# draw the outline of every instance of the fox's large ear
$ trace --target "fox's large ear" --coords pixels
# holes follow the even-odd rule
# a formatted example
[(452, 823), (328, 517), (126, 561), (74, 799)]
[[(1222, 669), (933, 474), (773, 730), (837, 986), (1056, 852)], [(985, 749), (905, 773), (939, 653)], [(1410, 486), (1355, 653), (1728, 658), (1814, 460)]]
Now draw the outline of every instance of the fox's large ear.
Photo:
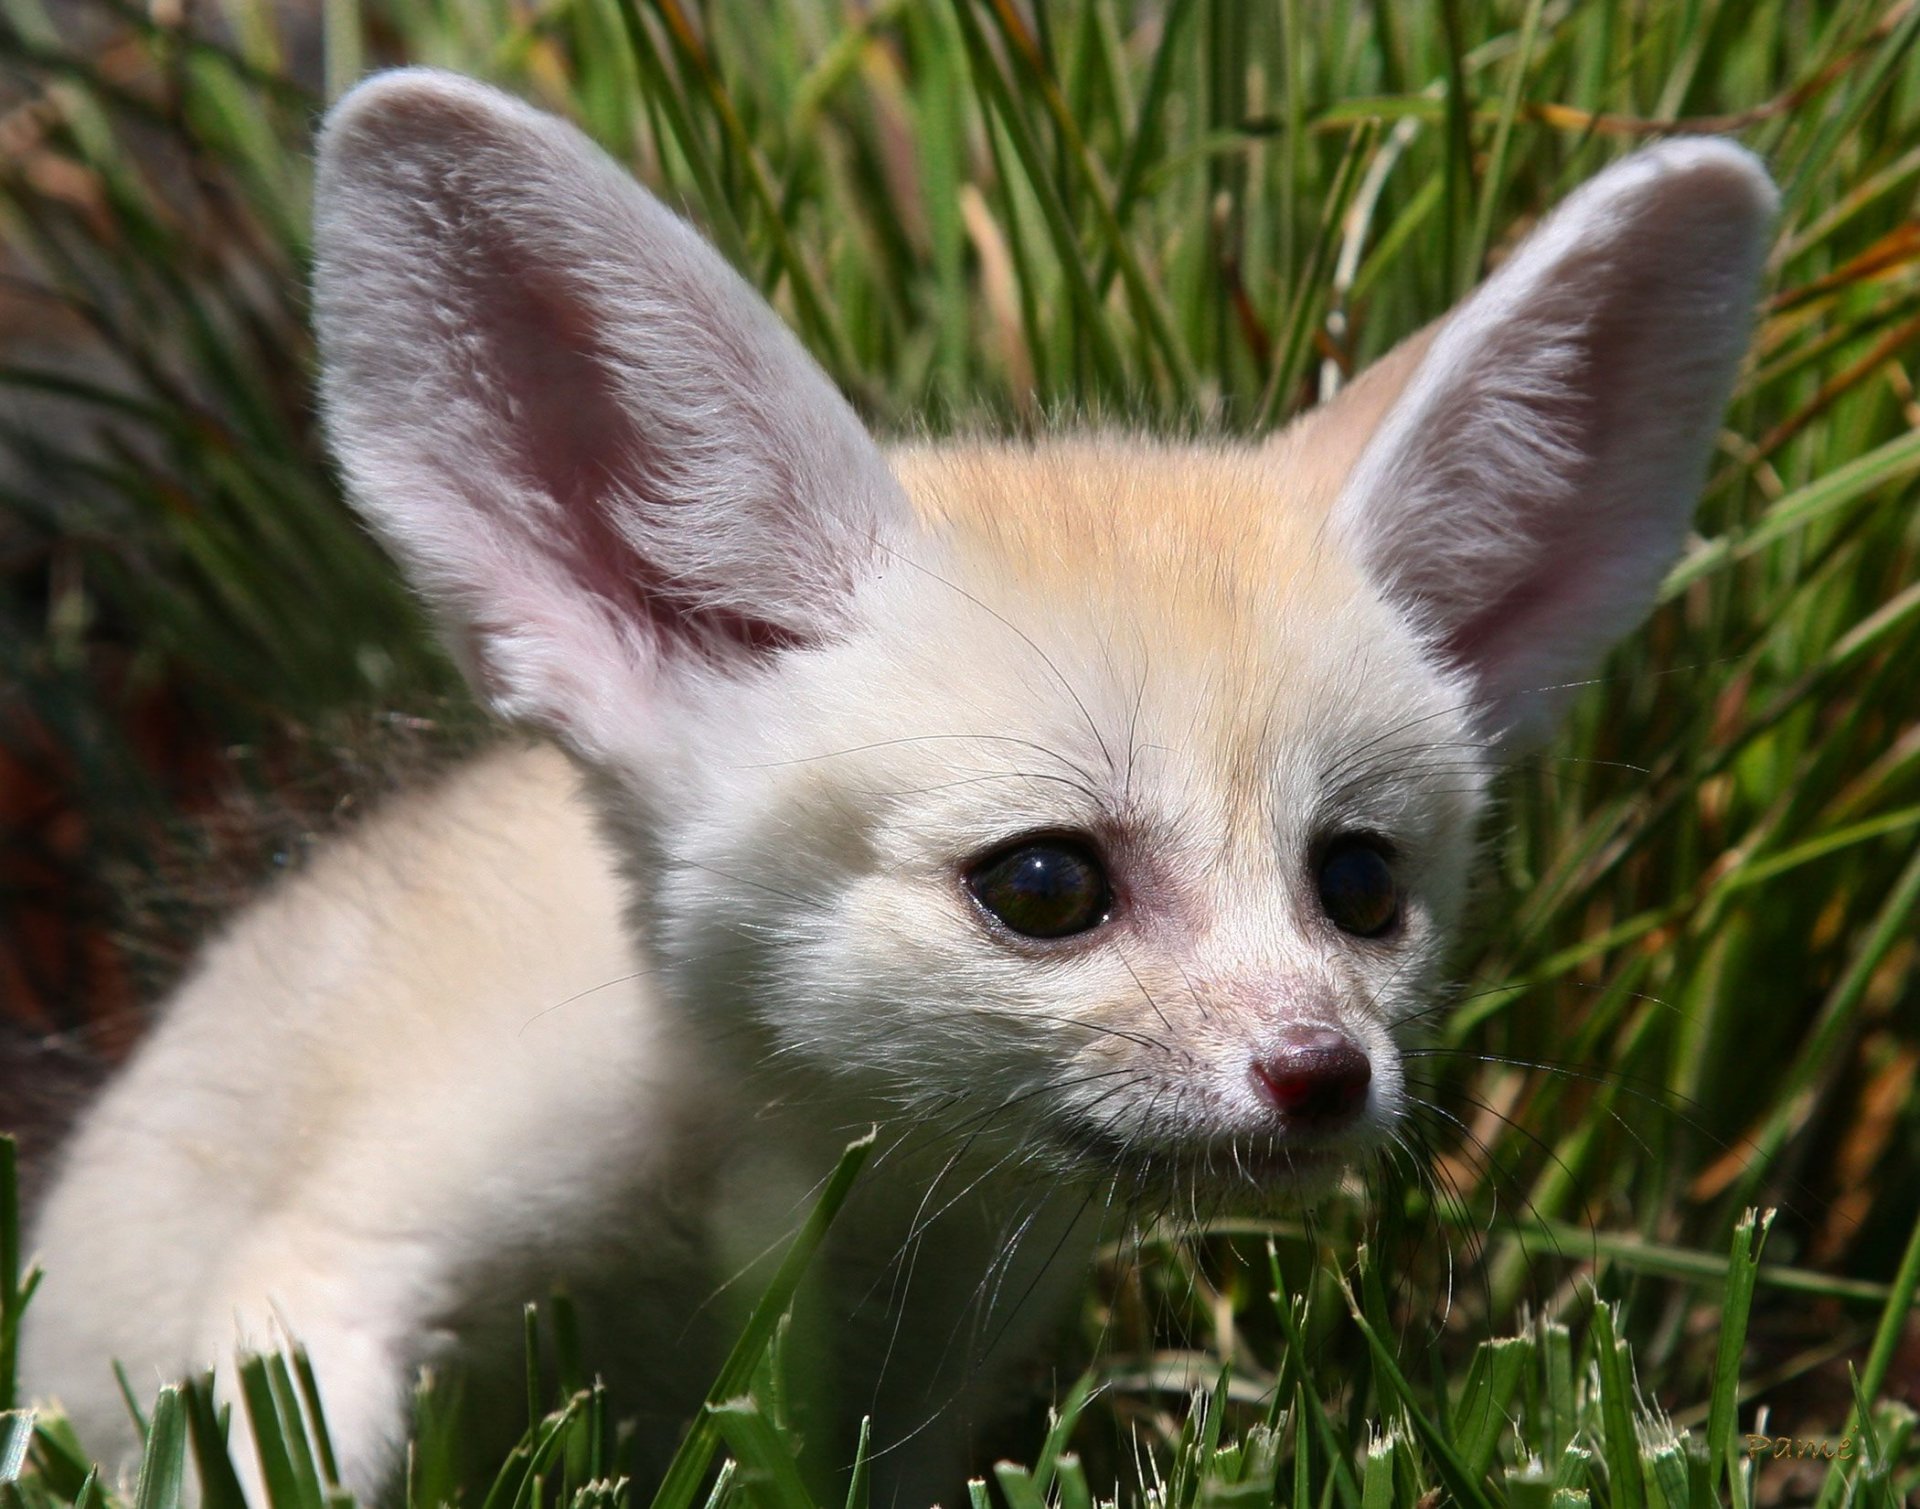
[(1734, 375), (1749, 338), (1757, 280), (1777, 200), (1763, 166), (1742, 148), (1718, 140), (1673, 141), (1634, 155), (1583, 186), (1415, 350), (1413, 369), (1350, 473), (1335, 505), (1332, 523), (1382, 590), (1402, 607), (1448, 665), (1465, 673), (1487, 730), (1513, 747), (1544, 735), (1572, 683), (1589, 674), (1609, 645), (1643, 618), (1684, 537)]
[(764, 302), (703, 240), (572, 127), (488, 88), (447, 74), (409, 69), (370, 80), (335, 107), (320, 136), (316, 216), (316, 304), (327, 426), (353, 500), (434, 608), (467, 675), (496, 712), (550, 729), (591, 759), (616, 750), (664, 678), (830, 637), (849, 609), (851, 590), (904, 520), (904, 503), (884, 460), (847, 404)]

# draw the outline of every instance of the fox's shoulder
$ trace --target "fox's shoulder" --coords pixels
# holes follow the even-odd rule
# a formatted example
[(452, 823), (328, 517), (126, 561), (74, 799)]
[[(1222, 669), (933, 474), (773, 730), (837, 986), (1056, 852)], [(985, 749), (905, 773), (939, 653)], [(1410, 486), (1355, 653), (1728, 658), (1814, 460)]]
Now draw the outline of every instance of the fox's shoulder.
[(390, 889), (411, 893), (440, 892), (454, 905), (483, 904), (487, 898), (474, 892), (530, 881), (561, 883), (583, 879), (582, 869), (601, 849), (590, 810), (581, 798), (579, 771), (572, 761), (549, 743), (512, 740), (465, 759), (430, 780), (387, 798), (362, 820), (319, 849), (302, 880), (312, 890), (354, 892)]
[(230, 1019), (242, 1015), (287, 1026), (360, 1027), (390, 1042), (421, 1045), (490, 1017), (532, 1022), (570, 993), (632, 971), (621, 917), (627, 895), (584, 801), (573, 763), (551, 746), (514, 744), (475, 757), (420, 789), (398, 794), (319, 850), (309, 864), (238, 913), (210, 948), (172, 1010)]

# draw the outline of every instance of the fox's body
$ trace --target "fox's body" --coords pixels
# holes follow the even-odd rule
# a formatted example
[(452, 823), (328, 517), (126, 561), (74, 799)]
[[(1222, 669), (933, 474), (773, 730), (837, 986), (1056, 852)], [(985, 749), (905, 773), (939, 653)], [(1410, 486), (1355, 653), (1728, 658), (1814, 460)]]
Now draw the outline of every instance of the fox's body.
[[(90, 1449), (121, 1458), (132, 1445), (125, 1411), (105, 1408), (87, 1357), (119, 1356), (140, 1389), (229, 1352), (238, 1335), (265, 1349), (279, 1341), (268, 1299), (304, 1337), (311, 1312), (334, 1313), (341, 1281), (355, 1284), (344, 1330), (317, 1336), (323, 1368), (335, 1347), (396, 1343), (350, 1318), (389, 1310), (413, 1315), (417, 1367), (452, 1325), (497, 1334), (510, 1324), (517, 1299), (547, 1292), (526, 1279), (590, 1213), (619, 1216), (647, 1197), (671, 1209), (675, 1144), (712, 1129), (691, 1125), (703, 1100), (695, 1062), (652, 1008), (623, 939), (620, 891), (562, 756), (543, 749), (494, 754), (419, 800), (397, 804), (328, 850), (209, 949), (148, 1049), (104, 1097), (71, 1150), (78, 1167), (96, 1158), (127, 1171), (108, 1208), (52, 1204), (41, 1240), (61, 1260), (56, 1298), (113, 1292), (123, 1304), (77, 1312), (98, 1329), (71, 1340), (35, 1384), (69, 1401)], [(273, 1115), (234, 1093), (237, 1083), (273, 1086)], [(456, 1265), (483, 1254), (496, 1273), (459, 1272)], [(577, 992), (586, 1010), (542, 1010)], [(362, 1424), (348, 1415), (332, 1425), (354, 1440)], [(392, 1414), (400, 1401), (378, 1396), (364, 1407)], [(404, 1388), (408, 1370), (385, 1368), (390, 1388)], [(332, 1415), (354, 1406), (328, 1392)]]
[[(229, 1355), (237, 1343), (270, 1350), (298, 1336), (327, 1380), (351, 1370), (379, 1387), (326, 1392), (330, 1428), (368, 1492), (395, 1469), (412, 1381), (422, 1367), (461, 1371), (477, 1443), (509, 1438), (524, 1422), (522, 1302), (563, 1291), (582, 1317), (589, 1363), (623, 1385), (619, 1407), (639, 1414), (643, 1461), (662, 1462), (717, 1371), (752, 1288), (721, 1288), (783, 1233), (857, 1125), (858, 1105), (769, 1106), (757, 1055), (738, 1040), (694, 1033), (666, 1006), (626, 938), (623, 886), (570, 762), (553, 748), (512, 746), (484, 756), (428, 792), (377, 814), (258, 905), (212, 948), (169, 1008), (163, 1031), (98, 1105), (69, 1157), (74, 1168), (112, 1167), (116, 1178), (106, 1220), (95, 1188), (70, 1180), (42, 1223), (41, 1246), (61, 1259), (47, 1312), (82, 1322), (33, 1373), (36, 1389), (69, 1401), (82, 1439), (110, 1461), (138, 1451), (124, 1403), (98, 1386), (92, 1358), (118, 1357), (141, 1389)], [(969, 1382), (972, 1369), (946, 1365), (943, 1393), (929, 1387), (928, 1365), (974, 1355), (954, 1313), (950, 1283), (901, 1351), (893, 1425), (912, 1429)], [(881, 1261), (841, 1263), (840, 1287), (882, 1283), (902, 1236), (901, 1212), (883, 1199), (854, 1203), (838, 1247)], [(1001, 1233), (951, 1218), (938, 1224), (922, 1282), (957, 1263), (983, 1274)], [(854, 1349), (874, 1371), (895, 1317), (879, 1306)], [(858, 1291), (820, 1300), (836, 1327), (854, 1319)], [(272, 1085), (271, 1115), (236, 1086)], [(1076, 1283), (1077, 1251), (1059, 1262), (1055, 1280)], [(1024, 1328), (1053, 1317), (1037, 1303)], [(897, 1187), (893, 1204), (925, 1193)]]
[(274, 1315), (311, 1348), (349, 1483), (372, 1494), (392, 1481), (418, 1369), (460, 1365), (512, 1423), (521, 1302), (563, 1285), (583, 1308), (595, 1363), (649, 1415), (642, 1439), (655, 1466), (705, 1388), (737, 1310), (725, 1282), (779, 1236), (847, 1138), (878, 1122), (884, 1145), (822, 1268), (834, 1431), (874, 1411), (882, 1484), (909, 1498), (952, 1493), (969, 1400), (1049, 1325), (1085, 1242), (1141, 1204), (1264, 1203), (1317, 1192), (1393, 1140), (1406, 1100), (1397, 1040), (1432, 1004), (1486, 785), (1505, 751), (1542, 731), (1565, 686), (1642, 613), (1680, 538), (1744, 333), (1771, 191), (1751, 158), (1712, 143), (1648, 153), (1587, 190), (1456, 315), (1383, 361), (1336, 402), (1266, 443), (1162, 443), (1122, 434), (880, 450), (744, 284), (565, 126), (442, 75), (394, 75), (340, 107), (322, 149), (318, 303), (331, 427), (357, 502), (412, 572), (483, 698), (564, 745), (505, 748), (371, 820), (234, 923), (82, 1130), (37, 1230), (49, 1276), (28, 1323), (26, 1376), (104, 1443), (120, 1418), (109, 1358), (144, 1386), (274, 1339)]
[[(98, 1221), (97, 1191), (70, 1177), (40, 1227), (56, 1261), (41, 1313), (105, 1292), (131, 1304), (77, 1309), (98, 1331), (69, 1339), (35, 1385), (77, 1407), (83, 1441), (135, 1448), (123, 1402), (89, 1383), (106, 1356), (149, 1385), (248, 1345), (301, 1338), (326, 1378), (339, 1348), (368, 1348), (389, 1391), (364, 1402), (328, 1400), (332, 1430), (382, 1453), (372, 1483), (392, 1469), (404, 1388), (420, 1367), (488, 1355), (509, 1382), (522, 1340), (518, 1305), (560, 1287), (585, 1307), (598, 1363), (643, 1380), (657, 1445), (671, 1441), (710, 1381), (735, 1312), (715, 1290), (784, 1230), (845, 1141), (899, 1105), (898, 1075), (826, 1077), (769, 1058), (783, 1034), (734, 1017), (688, 1022), (622, 917), (650, 900), (624, 879), (574, 763), (549, 745), (502, 749), (368, 820), (251, 910), (207, 951), (152, 1043), (87, 1121), (70, 1163), (116, 1170), (116, 1218)], [(1262, 496), (1274, 459), (1251, 447), (1163, 446), (1116, 436), (1035, 448), (970, 445), (899, 452), (894, 464), (945, 557), (895, 584), (930, 632), (878, 645), (883, 664), (816, 667), (840, 705), (827, 729), (785, 719), (792, 683), (768, 681), (765, 704), (729, 709), (725, 762), (697, 735), (653, 772), (693, 815), (715, 804), (686, 790), (730, 778), (779, 783), (780, 892), (855, 828), (834, 793), (951, 786), (954, 812), (1028, 802), (1057, 821), (1061, 774), (1097, 765), (1146, 805), (1175, 801), (1197, 821), (1195, 867), (1251, 866), (1246, 894), (1264, 897), (1271, 819), (1228, 774), (1266, 768), (1275, 749), (1320, 746), (1328, 760), (1372, 734), (1372, 702), (1295, 727), (1319, 699), (1277, 698), (1256, 679), (1275, 665), (1336, 695), (1363, 661), (1377, 679), (1405, 678), (1394, 709), (1432, 689), (1413, 657), (1391, 666), (1352, 568), (1319, 543), (1340, 470), (1332, 437), (1299, 462), (1292, 508), (1275, 512)], [(1009, 1329), (1001, 1350), (1055, 1317), (1028, 1275), (993, 1268), (1016, 1224), (1033, 1219), (1012, 1257), (1043, 1260), (1051, 1283), (1076, 1284), (1097, 1215), (1059, 1248), (1088, 1201), (1084, 1181), (1063, 1179), (1042, 1212), (1043, 1185), (1024, 1175), (945, 1214), (919, 1243), (907, 1292), (866, 1307), (874, 1332), (847, 1371), (871, 1379), (891, 1349), (887, 1395), (853, 1400), (897, 1431), (914, 1430), (983, 1377), (979, 1334)], [(990, 1125), (929, 1207), (922, 1201), (956, 1145), (893, 1149), (835, 1234), (838, 1248), (879, 1262), (846, 1277), (829, 1325), (847, 1326), (870, 1288), (886, 1299), (909, 1232), (1006, 1154)], [(860, 1029), (862, 1042), (810, 1043), (811, 1056), (880, 1062), (921, 1046), (881, 1019), (781, 1023), (796, 1038)], [(946, 626), (1007, 642), (1007, 676), (954, 684)], [(1123, 998), (1149, 988), (1196, 1038), (1214, 1029), (1172, 978), (1120, 974)], [(1046, 622), (1090, 611), (1131, 642), (1087, 649)], [(986, 1008), (943, 1027), (958, 1047), (992, 1051), (1005, 1028)], [(989, 559), (1005, 595), (974, 604), (941, 583)], [(1014, 1074), (1041, 1085), (1059, 1066), (1018, 1043)], [(689, 939), (687, 957), (735, 956), (739, 937)], [(1242, 1034), (1260, 1003), (1222, 1002), (1218, 1026)], [(1009, 1317), (972, 1294), (989, 1277), (1021, 1305)], [(1464, 844), (1476, 782), (1460, 780), (1453, 840)], [(909, 1059), (899, 1072), (925, 1075), (929, 1111), (954, 1092)], [(1087, 721), (1059, 722), (1063, 680), (1086, 705)], [(1135, 1032), (1141, 1003), (1122, 999), (1112, 1024)], [(234, 1086), (272, 1086), (271, 1116)], [(912, 644), (931, 659), (885, 664)], [(903, 717), (923, 734), (894, 745)], [(727, 877), (690, 869), (694, 888)]]

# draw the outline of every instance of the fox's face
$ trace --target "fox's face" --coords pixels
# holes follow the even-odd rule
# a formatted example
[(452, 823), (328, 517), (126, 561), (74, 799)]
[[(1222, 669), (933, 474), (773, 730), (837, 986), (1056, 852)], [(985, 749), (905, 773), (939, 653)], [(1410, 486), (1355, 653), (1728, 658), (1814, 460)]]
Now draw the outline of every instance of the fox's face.
[(636, 925), (689, 1019), (926, 1117), (984, 1129), (1054, 1161), (1259, 1193), (1311, 1187), (1392, 1134), (1405, 1097), (1398, 1039), (1432, 1008), (1487, 783), (1504, 754), (1543, 735), (1567, 690), (1645, 610), (1682, 537), (1744, 336), (1773, 193), (1753, 159), (1717, 142), (1675, 143), (1632, 159), (1586, 187), (1459, 310), (1282, 435), (1262, 443), (1165, 444), (1117, 433), (1018, 447), (973, 443), (882, 452), (772, 314), (706, 246), (568, 127), (461, 80), (408, 72), (368, 84), (333, 116), (321, 153), (318, 303), (332, 432), (357, 503), (415, 576), (479, 692), (502, 714), (548, 730), (585, 762), (637, 879)]
[(870, 1084), (940, 1123), (1018, 1137), (1039, 1155), (1113, 1165), (1132, 1177), (1216, 1175), (1256, 1189), (1297, 1185), (1390, 1133), (1402, 1093), (1395, 1028), (1426, 1007), (1465, 877), (1472, 822), (1491, 757), (1462, 678), (1432, 664), (1418, 638), (1325, 531), (1325, 509), (1289, 490), (1278, 458), (1258, 448), (1178, 447), (1114, 438), (1027, 449), (926, 450), (896, 459), (916, 524), (860, 595), (857, 619), (830, 644), (780, 657), (758, 677), (714, 692), (701, 717), (676, 724), (678, 761), (645, 760), (643, 781), (676, 772), (661, 818), (663, 861), (644, 882), (661, 919), (655, 945), (685, 970), (680, 992), (717, 1014), (749, 1002), (779, 1050)]

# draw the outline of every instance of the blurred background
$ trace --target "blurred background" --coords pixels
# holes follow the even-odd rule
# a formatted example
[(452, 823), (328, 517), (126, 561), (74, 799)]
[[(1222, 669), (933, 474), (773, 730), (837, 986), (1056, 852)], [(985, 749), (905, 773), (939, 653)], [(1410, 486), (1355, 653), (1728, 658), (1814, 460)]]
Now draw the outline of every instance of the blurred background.
[[(1456, 1009), (1414, 1068), (1419, 1160), (1367, 1217), (1377, 1247), (1405, 1253), (1400, 1303), (1444, 1343), (1600, 1292), (1631, 1300), (1641, 1386), (1683, 1419), (1704, 1400), (1730, 1229), (1745, 1206), (1779, 1205), (1749, 1348), (1750, 1394), (1799, 1419), (1839, 1419), (1920, 1211), (1920, 443), (1913, 378), (1920, 319), (1920, 6), (1867, 0), (1371, 0), (338, 0), (0, 0), (0, 1123), (19, 1126), (35, 1169), (67, 1111), (137, 1037), (146, 1010), (208, 926), (336, 823), (488, 737), (381, 556), (346, 513), (316, 435), (305, 306), (311, 131), (327, 100), (372, 67), (422, 61), (482, 75), (576, 121), (714, 237), (884, 432), (1101, 423), (1252, 434), (1285, 422), (1454, 301), (1567, 189), (1636, 145), (1674, 131), (1732, 134), (1769, 160), (1786, 194), (1753, 355), (1731, 410), (1694, 538), (1654, 620), (1583, 697), (1569, 733), (1507, 780)], [(1132, 1338), (1113, 1406), (1149, 1422), (1194, 1358), (1270, 1377), (1273, 1322), (1247, 1318), (1271, 1280), (1228, 1231), (1147, 1264), (1116, 1263), (1089, 1308), (1087, 1332)], [(1920, 1328), (1874, 1351), (1885, 1394), (1920, 1401)], [(1340, 1234), (1260, 1227), (1304, 1253)]]

